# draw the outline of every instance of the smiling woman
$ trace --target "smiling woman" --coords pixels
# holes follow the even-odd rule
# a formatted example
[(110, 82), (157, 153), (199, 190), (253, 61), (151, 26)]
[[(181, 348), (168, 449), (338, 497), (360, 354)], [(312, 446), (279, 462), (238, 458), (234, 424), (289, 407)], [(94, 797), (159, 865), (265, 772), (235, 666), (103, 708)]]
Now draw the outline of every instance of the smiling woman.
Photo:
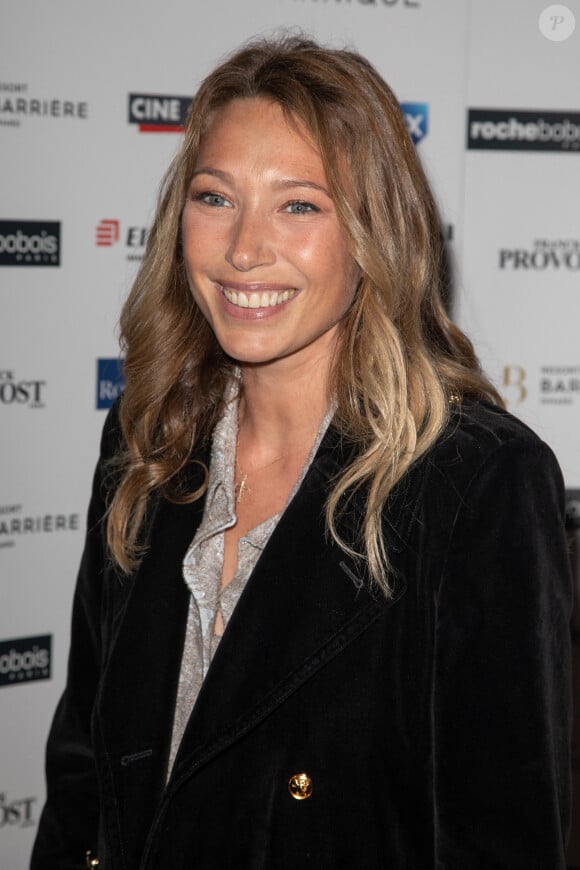
[(337, 338), (338, 325), (353, 299), (357, 270), (348, 249), (347, 240), (331, 196), (320, 156), (307, 131), (290, 122), (278, 103), (262, 98), (233, 100), (212, 120), (203, 138), (183, 215), (183, 246), (186, 269), (194, 299), (208, 321), (222, 349), (237, 363), (274, 363), (281, 376), (292, 379), (300, 368), (311, 373), (314, 365), (326, 379)]
[(562, 483), (557, 463), (546, 445), (508, 413), (480, 369), (470, 342), (449, 319), (442, 303), (442, 244), (437, 212), (395, 96), (368, 61), (352, 51), (326, 49), (305, 38), (251, 42), (209, 74), (192, 102), (181, 149), (166, 177), (142, 267), (121, 315), (127, 387), (105, 423), (75, 601), (67, 686), (54, 720), (47, 751), (47, 798), (32, 859), (32, 870), (72, 870), (85, 864), (111, 870), (290, 870), (297, 866), (405, 870), (563, 870), (569, 807), (569, 623), (571, 586), (562, 512)]

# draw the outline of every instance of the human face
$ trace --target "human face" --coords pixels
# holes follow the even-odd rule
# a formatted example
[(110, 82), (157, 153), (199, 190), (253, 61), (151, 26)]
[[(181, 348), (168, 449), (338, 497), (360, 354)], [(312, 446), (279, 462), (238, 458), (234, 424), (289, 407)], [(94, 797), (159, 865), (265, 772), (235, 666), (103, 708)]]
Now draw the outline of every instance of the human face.
[(241, 364), (278, 364), (282, 361), (329, 362), (337, 337), (338, 325), (352, 300), (357, 274), (342, 230), (319, 154), (306, 131), (289, 123), (278, 104), (263, 98), (235, 99), (216, 114), (204, 135), (181, 221), (187, 277), (195, 300), (211, 326), (223, 350)]

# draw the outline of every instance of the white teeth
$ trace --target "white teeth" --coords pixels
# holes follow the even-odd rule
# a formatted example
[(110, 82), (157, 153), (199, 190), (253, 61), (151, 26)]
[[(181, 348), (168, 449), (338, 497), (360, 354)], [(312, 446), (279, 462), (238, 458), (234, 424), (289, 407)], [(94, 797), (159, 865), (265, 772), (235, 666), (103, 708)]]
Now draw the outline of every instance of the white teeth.
[(295, 288), (290, 288), (283, 291), (272, 291), (252, 292), (248, 294), (242, 291), (236, 291), (222, 285), (222, 291), (226, 299), (232, 304), (239, 307), (256, 309), (257, 308), (273, 307), (287, 301), (293, 297), (296, 292)]

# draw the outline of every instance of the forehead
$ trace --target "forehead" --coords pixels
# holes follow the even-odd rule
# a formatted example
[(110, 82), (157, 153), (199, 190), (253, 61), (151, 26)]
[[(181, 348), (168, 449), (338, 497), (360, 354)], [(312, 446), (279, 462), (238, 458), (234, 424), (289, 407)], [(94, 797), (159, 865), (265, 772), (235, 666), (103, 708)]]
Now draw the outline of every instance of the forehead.
[(208, 119), (201, 139), (197, 162), (198, 167), (209, 159), (227, 158), (239, 162), (246, 160), (260, 160), (266, 157), (291, 162), (306, 162), (321, 170), (322, 163), (319, 151), (305, 125), (294, 115), (287, 112), (275, 101), (262, 97), (233, 100), (211, 114)]

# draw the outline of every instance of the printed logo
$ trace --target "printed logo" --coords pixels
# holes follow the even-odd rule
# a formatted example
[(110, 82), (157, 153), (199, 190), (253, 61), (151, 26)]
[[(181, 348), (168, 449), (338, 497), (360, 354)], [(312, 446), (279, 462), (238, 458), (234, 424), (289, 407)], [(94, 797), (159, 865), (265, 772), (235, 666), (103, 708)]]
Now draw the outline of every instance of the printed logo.
[(165, 95), (129, 94), (128, 115), (129, 123), (138, 125), (139, 132), (183, 132), (187, 112), (191, 103), (191, 97), (171, 96)]
[(46, 513), (39, 515), (31, 515), (24, 513), (22, 504), (5, 504), (0, 506), (0, 550), (15, 546), (16, 541), (37, 534), (49, 534), (55, 532), (79, 531), (81, 524), (79, 513)]
[(555, 240), (537, 239), (529, 249), (522, 248), (506, 249), (499, 249), (499, 268), (507, 270), (531, 270), (544, 271), (549, 269), (556, 270), (569, 270), (576, 271), (580, 270), (580, 239), (559, 239)]
[(0, 370), (0, 406), (23, 405), (28, 407), (37, 409), (45, 407), (44, 398), (44, 389), (46, 386), (46, 381), (42, 380), (22, 379), (17, 379), (12, 370)]
[(541, 405), (571, 405), (580, 399), (580, 365), (545, 365), (540, 367), (539, 372), (534, 378), (528, 377), (529, 373), (521, 365), (506, 365), (503, 370), (501, 390), (504, 399), (509, 406), (516, 406), (527, 400), (531, 392)]
[(123, 371), (123, 361), (118, 358), (102, 358), (97, 360), (97, 382), (96, 405), (97, 409), (109, 409), (122, 392), (125, 382)]
[(569, 38), (574, 32), (576, 23), (574, 14), (567, 6), (560, 4), (554, 4), (545, 8), (540, 15), (538, 21), (539, 29), (543, 36), (553, 42), (560, 42)]
[(127, 260), (131, 260), (138, 261), (142, 260), (144, 253), (149, 231), (148, 227), (138, 226), (130, 226), (127, 231), (125, 244), (127, 251)]
[(399, 104), (404, 115), (406, 124), (412, 140), (415, 145), (419, 144), (426, 136), (428, 132), (429, 110), (428, 103), (407, 102)]
[[(144, 253), (149, 231), (147, 227), (135, 225), (128, 227), (124, 237), (124, 244), (127, 260), (140, 262), (143, 258)], [(121, 234), (121, 222), (116, 219), (104, 219), (97, 223), (95, 241), (96, 245), (100, 247), (112, 247), (120, 240)]]
[(86, 120), (88, 116), (88, 103), (84, 101), (75, 101), (58, 98), (30, 97), (28, 84), (20, 82), (0, 82), (0, 126), (9, 127), (20, 127), (25, 120), (37, 118), (49, 118), (67, 121), (72, 120)]
[(528, 393), (526, 382), (526, 371), (522, 366), (516, 365), (506, 365), (503, 370), (502, 379), (502, 394), (504, 399), (509, 406), (517, 405), (526, 400)]
[(468, 112), (467, 149), (534, 151), (580, 151), (580, 112), (537, 111), (484, 109), (470, 109)]
[(51, 671), (52, 635), (47, 635), (0, 641), (0, 686), (15, 685), (37, 681), (50, 679)]
[(61, 239), (61, 222), (52, 221), (11, 220), (0, 220), (0, 266), (60, 266)]
[(570, 405), (580, 398), (580, 365), (551, 365), (541, 367), (539, 387), (541, 404), (560, 405)]
[(112, 247), (119, 239), (119, 220), (103, 219), (98, 223), (96, 230), (96, 245), (102, 247)]
[(9, 801), (5, 792), (0, 792), (0, 829), (9, 826), (14, 826), (23, 828), (32, 826), (36, 824), (32, 811), (34, 803), (37, 803), (37, 797), (18, 798)]

